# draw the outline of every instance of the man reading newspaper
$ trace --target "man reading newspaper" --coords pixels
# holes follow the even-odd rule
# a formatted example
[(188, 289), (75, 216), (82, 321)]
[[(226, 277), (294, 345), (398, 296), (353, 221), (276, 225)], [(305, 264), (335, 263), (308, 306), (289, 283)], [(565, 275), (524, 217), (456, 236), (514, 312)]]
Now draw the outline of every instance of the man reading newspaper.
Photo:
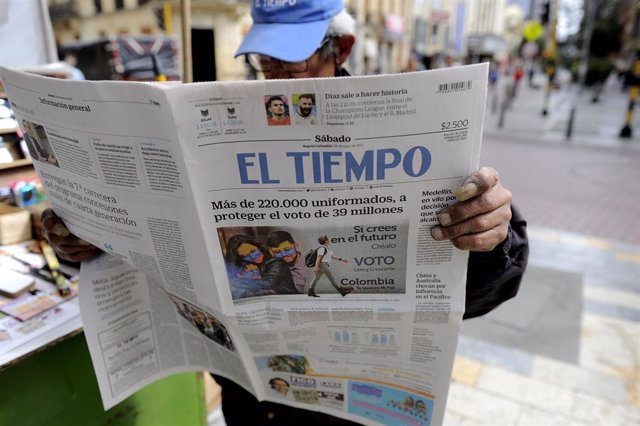
[[(483, 315), (516, 294), (527, 263), (528, 247), (525, 221), (511, 203), (511, 193), (502, 186), (498, 173), (490, 167), (482, 167), (466, 179), (456, 194), (458, 202), (441, 211), (438, 216), (439, 224), (431, 229), (434, 240), (450, 240), (457, 249), (470, 251), (467, 274), (465, 319)], [(254, 24), (235, 56), (246, 55), (249, 64), (268, 79), (283, 79), (349, 76), (343, 65), (352, 51), (355, 41), (355, 21), (344, 9), (342, 0), (299, 0), (295, 2), (252, 2), (252, 13)], [(222, 386), (224, 414), (228, 425), (289, 424), (353, 424), (352, 422), (324, 414), (267, 402), (259, 402), (248, 392), (229, 380), (215, 376)], [(71, 234), (51, 209), (43, 214), (44, 235), (62, 258), (73, 261), (87, 260), (97, 254), (99, 249)]]

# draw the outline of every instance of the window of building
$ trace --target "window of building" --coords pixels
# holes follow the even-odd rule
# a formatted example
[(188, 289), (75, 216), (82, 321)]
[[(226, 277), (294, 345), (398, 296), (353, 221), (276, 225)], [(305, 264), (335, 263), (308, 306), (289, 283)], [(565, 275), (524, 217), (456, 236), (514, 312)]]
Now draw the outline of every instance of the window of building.
[(115, 0), (115, 4), (116, 10), (119, 10), (124, 9), (124, 0)]
[(95, 13), (98, 14), (102, 13), (102, 0), (94, 0), (95, 9)]

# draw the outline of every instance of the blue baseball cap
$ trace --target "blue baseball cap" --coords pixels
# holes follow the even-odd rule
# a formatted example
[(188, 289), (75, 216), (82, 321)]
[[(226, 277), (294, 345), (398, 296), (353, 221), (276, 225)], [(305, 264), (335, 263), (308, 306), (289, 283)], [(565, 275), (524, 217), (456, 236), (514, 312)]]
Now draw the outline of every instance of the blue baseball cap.
[(258, 53), (289, 62), (301, 61), (310, 57), (318, 48), (325, 35), (332, 17), (344, 10), (343, 0), (252, 0), (252, 16), (254, 23), (236, 53), (235, 57), (250, 53)]

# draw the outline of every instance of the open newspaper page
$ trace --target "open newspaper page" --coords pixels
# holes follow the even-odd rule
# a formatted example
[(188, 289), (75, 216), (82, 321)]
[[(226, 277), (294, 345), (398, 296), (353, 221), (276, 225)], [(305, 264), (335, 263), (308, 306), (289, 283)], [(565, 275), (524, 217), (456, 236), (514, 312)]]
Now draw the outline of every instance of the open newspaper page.
[[(432, 239), (430, 232), (440, 210), (455, 200), (454, 190), (476, 169), (479, 157), (486, 94), (487, 66), (480, 65), (422, 73), (356, 78), (244, 82), (219, 85), (199, 84), (167, 89), (167, 97), (173, 109), (204, 236), (212, 258), (216, 283), (227, 322), (249, 349), (247, 367), (259, 398), (329, 413), (369, 424), (438, 424), (442, 422), (455, 349), (464, 307), (467, 253)], [(317, 252), (316, 263), (305, 262), (310, 252)]]
[[(42, 128), (49, 138), (52, 158), (43, 155), (34, 161), (55, 208), (73, 232), (112, 253), (82, 266), (80, 300), (86, 334), (105, 406), (109, 408), (145, 384), (166, 374), (189, 369), (207, 369), (231, 378), (261, 398), (333, 414), (367, 424), (438, 424), (442, 422), (458, 332), (463, 312), (467, 254), (429, 236), (439, 210), (455, 200), (453, 190), (477, 167), (484, 114), (487, 66), (481, 65), (421, 73), (360, 78), (201, 84), (168, 87), (115, 83), (66, 83), (2, 71), (18, 116)], [(121, 219), (103, 218), (117, 204)], [(136, 222), (136, 235), (132, 236), (123, 216)], [(138, 176), (139, 186), (122, 184), (132, 176)]]

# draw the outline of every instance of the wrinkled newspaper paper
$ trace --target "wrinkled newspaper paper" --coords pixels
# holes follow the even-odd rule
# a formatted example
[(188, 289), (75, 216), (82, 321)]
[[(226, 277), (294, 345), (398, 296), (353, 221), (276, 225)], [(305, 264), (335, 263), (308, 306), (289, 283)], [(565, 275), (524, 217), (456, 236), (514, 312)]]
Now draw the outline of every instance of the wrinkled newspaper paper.
[[(117, 82), (68, 82), (1, 70), (4, 83), (51, 204), (72, 232), (108, 253), (82, 266), (80, 300), (84, 327), (105, 407), (109, 408), (150, 382), (169, 374), (190, 370), (208, 370), (232, 379), (261, 399), (319, 411), (367, 424), (441, 425), (464, 305), (467, 253), (432, 239), (430, 232), (440, 210), (455, 200), (453, 191), (478, 167), (487, 83), (486, 64), (434, 71), (386, 76), (171, 85)], [(308, 253), (318, 251), (318, 264), (304, 265)]]

